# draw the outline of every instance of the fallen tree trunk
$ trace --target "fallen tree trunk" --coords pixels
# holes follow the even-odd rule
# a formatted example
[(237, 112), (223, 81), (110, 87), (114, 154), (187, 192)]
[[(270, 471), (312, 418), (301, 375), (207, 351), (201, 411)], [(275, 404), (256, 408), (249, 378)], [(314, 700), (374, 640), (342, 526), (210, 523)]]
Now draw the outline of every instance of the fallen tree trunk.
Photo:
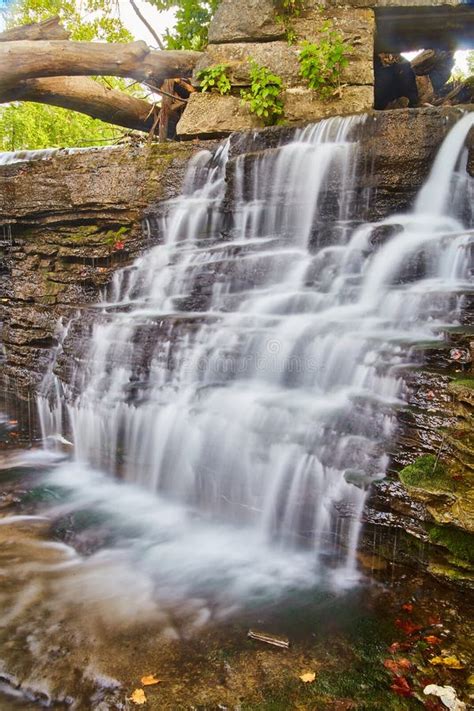
[(61, 26), (59, 17), (55, 16), (39, 23), (32, 23), (15, 27), (0, 33), (0, 42), (27, 40), (35, 41), (40, 40), (68, 40), (71, 34)]
[[(190, 75), (200, 52), (154, 52), (144, 43), (115, 44), (66, 41), (70, 34), (61, 26), (58, 16), (39, 23), (24, 25), (0, 33), (0, 103), (16, 101), (29, 101), (48, 104), (80, 112), (90, 116), (122, 127), (149, 132), (156, 125), (160, 110), (153, 104), (120, 91), (107, 88), (90, 78), (91, 75), (103, 75), (129, 77), (148, 84), (156, 91), (161, 91), (153, 85), (161, 85), (164, 77), (176, 78)], [(175, 107), (170, 105), (169, 110), (173, 111)]]
[(133, 78), (141, 82), (151, 81), (159, 86), (165, 79), (191, 75), (194, 67), (201, 53), (189, 51), (153, 51), (142, 41), (127, 44), (37, 40), (39, 41), (21, 40), (0, 43), (0, 93), (13, 89), (18, 82), (36, 78), (59, 76), (82, 76), (103, 75)]
[(5, 92), (0, 92), (0, 103), (15, 101), (28, 101), (52, 105), (80, 112), (109, 123), (129, 129), (133, 129), (147, 132), (152, 128), (154, 120), (159, 110), (154, 105), (120, 91), (107, 88), (92, 79), (85, 77), (54, 77), (33, 79), (20, 82), (13, 88)]

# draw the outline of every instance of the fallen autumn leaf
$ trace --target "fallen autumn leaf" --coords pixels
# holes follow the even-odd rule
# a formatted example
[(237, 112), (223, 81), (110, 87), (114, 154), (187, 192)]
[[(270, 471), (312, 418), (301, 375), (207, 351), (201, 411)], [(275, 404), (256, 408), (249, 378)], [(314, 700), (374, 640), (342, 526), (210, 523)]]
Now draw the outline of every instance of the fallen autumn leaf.
[(457, 657), (453, 656), (436, 656), (429, 660), (430, 664), (435, 665), (441, 665), (449, 668), (456, 669), (463, 669), (464, 666)]
[(133, 692), (129, 700), (136, 705), (144, 705), (147, 701), (147, 699), (144, 690), (136, 688)]
[(140, 679), (140, 683), (144, 686), (148, 686), (153, 685), (160, 683), (160, 679), (156, 678), (155, 675), (147, 675), (149, 676), (144, 676)]

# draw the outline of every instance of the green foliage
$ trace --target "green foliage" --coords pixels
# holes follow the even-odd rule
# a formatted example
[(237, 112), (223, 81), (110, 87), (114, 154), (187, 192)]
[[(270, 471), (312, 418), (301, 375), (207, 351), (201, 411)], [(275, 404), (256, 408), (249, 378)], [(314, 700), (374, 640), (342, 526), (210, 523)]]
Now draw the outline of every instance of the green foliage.
[(297, 40), (297, 35), (291, 21), (292, 17), (298, 17), (304, 9), (305, 5), (304, 0), (277, 0), (276, 5), (278, 13), (275, 18), (284, 28), (288, 44), (291, 45), (295, 44)]
[(277, 0), (276, 3), (277, 9), (283, 14), (290, 16), (299, 16), (305, 7), (305, 0)]
[(175, 9), (176, 24), (172, 32), (167, 32), (164, 38), (165, 44), (168, 49), (176, 49), (201, 50), (207, 45), (209, 24), (221, 0), (148, 0), (159, 10)]
[(249, 90), (242, 90), (241, 95), (243, 102), (249, 106), (250, 111), (258, 116), (264, 123), (267, 126), (276, 124), (284, 111), (282, 97), (283, 83), (281, 77), (273, 73), (266, 67), (258, 65), (255, 61), (251, 60), (251, 65), (250, 74), (251, 84)]
[(468, 532), (448, 526), (432, 525), (429, 529), (429, 538), (432, 543), (445, 547), (457, 558), (470, 563), (474, 563), (474, 536)]
[(323, 25), (320, 38), (318, 44), (313, 44), (306, 41), (302, 43), (299, 56), (300, 74), (307, 82), (309, 87), (317, 91), (322, 98), (328, 99), (340, 85), (341, 72), (348, 63), (346, 55), (352, 48), (345, 43), (341, 33), (335, 30), (331, 21), (327, 21)]
[[(124, 131), (104, 122), (79, 113), (56, 107), (28, 102), (14, 103), (0, 107), (0, 150), (40, 149), (50, 147), (55, 147), (95, 145), (117, 139)], [(59, 16), (62, 24), (71, 34), (71, 39), (81, 41), (102, 40), (112, 42), (127, 42), (133, 40), (133, 36), (123, 25), (118, 16), (114, 16), (115, 0), (82, 0), (81, 4), (74, 0), (16, 0), (5, 14), (5, 25), (9, 27), (45, 20), (55, 15)], [(109, 87), (130, 93), (141, 97), (144, 93), (136, 88), (131, 89), (125, 79), (100, 77), (96, 80)]]
[(126, 29), (118, 16), (113, 16), (116, 5), (115, 0), (83, 0), (79, 3), (74, 0), (17, 0), (12, 3), (6, 16), (6, 26), (11, 27), (34, 22), (38, 22), (58, 15), (64, 27), (71, 32), (71, 39), (78, 41), (91, 41), (96, 39), (111, 42), (126, 42), (134, 40), (132, 34)]
[(111, 125), (85, 115), (64, 109), (35, 103), (27, 102), (23, 103), (14, 103), (0, 108), (0, 151), (31, 149), (40, 149), (50, 147), (69, 147), (93, 145), (117, 139), (122, 134), (121, 130)]
[(224, 95), (229, 94), (231, 90), (231, 83), (227, 74), (229, 66), (225, 64), (216, 64), (203, 69), (198, 72), (197, 77), (200, 83), (201, 90), (204, 92), (209, 91), (217, 91), (219, 94)]
[(468, 71), (469, 75), (474, 75), (474, 50), (468, 53), (467, 57)]

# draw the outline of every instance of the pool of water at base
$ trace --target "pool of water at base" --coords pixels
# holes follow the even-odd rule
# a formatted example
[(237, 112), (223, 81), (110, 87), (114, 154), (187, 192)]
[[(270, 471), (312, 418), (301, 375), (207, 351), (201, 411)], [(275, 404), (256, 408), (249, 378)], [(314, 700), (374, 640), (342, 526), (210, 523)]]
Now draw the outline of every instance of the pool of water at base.
[[(188, 575), (170, 589), (170, 578), (165, 575), (166, 585), (159, 585), (159, 558), (125, 545), (123, 540), (132, 541), (138, 522), (121, 511), (113, 513), (97, 505), (97, 495), (104, 482), (98, 479), (89, 482), (96, 495), (86, 502), (67, 486), (67, 471), (76, 465), (66, 459), (52, 462), (41, 450), (4, 452), (0, 474), (0, 710), (33, 711), (40, 708), (110, 711), (137, 708), (131, 699), (134, 689), (144, 688), (148, 709), (180, 709), (262, 711), (296, 709), (362, 710), (437, 709), (435, 696), (427, 700), (422, 688), (431, 683), (452, 685), (469, 704), (470, 611), (466, 597), (438, 585), (421, 570), (409, 570), (381, 561), (350, 590), (330, 586), (309, 575), (301, 584), (284, 585), (284, 566), (309, 564), (304, 552), (298, 562), (282, 557), (280, 569), (267, 570), (263, 559), (260, 586), (244, 577), (254, 575), (242, 553), (236, 557), (229, 550), (229, 569), (220, 566), (221, 590), (214, 579), (199, 582), (193, 590)], [(287, 650), (248, 637), (249, 628), (290, 642)], [(461, 660), (462, 670), (430, 665), (430, 658), (447, 653)], [(141, 677), (154, 674), (161, 682), (142, 688)], [(315, 681), (305, 683), (299, 678), (307, 672), (315, 673)], [(130, 491), (129, 509), (139, 504)], [(139, 532), (153, 523), (145, 517)], [(154, 549), (150, 533), (147, 548)], [(195, 541), (202, 546), (205, 536)], [(234, 594), (228, 594), (230, 580)], [(145, 568), (154, 572), (146, 577)]]

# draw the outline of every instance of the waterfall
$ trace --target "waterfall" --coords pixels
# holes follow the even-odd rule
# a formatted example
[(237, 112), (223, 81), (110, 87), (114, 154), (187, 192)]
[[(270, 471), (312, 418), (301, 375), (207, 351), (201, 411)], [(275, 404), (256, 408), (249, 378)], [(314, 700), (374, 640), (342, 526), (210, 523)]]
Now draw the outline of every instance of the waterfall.
[[(160, 243), (115, 276), (107, 296), (98, 307), (92, 337), (75, 360), (74, 375), (63, 396), (77, 462), (57, 479), (87, 502), (130, 517), (152, 544), (140, 559), (156, 569), (162, 588), (186, 588), (216, 579), (241, 594), (247, 584), (254, 589), (312, 582), (321, 575), (346, 586), (356, 579), (356, 547), (369, 483), (385, 475), (387, 443), (394, 433), (396, 408), (404, 405), (400, 368), (410, 362), (410, 347), (419, 341), (442, 339), (442, 328), (459, 318), (461, 293), (469, 281), (468, 246), (472, 236), (462, 221), (472, 184), (465, 171), (463, 145), (474, 120), (472, 113), (459, 121), (447, 137), (412, 213), (369, 224), (363, 222), (364, 206), (355, 189), (355, 171), (359, 160), (357, 135), (363, 128), (363, 118), (333, 118), (297, 132), (291, 142), (273, 150), (233, 157), (227, 140), (213, 154), (204, 150), (191, 162), (181, 196), (170, 202), (159, 229)], [(372, 242), (374, 230), (388, 226), (388, 236), (378, 249)], [(42, 422), (57, 425), (59, 418), (42, 413)], [(225, 191), (229, 182), (233, 187), (231, 201)]]

